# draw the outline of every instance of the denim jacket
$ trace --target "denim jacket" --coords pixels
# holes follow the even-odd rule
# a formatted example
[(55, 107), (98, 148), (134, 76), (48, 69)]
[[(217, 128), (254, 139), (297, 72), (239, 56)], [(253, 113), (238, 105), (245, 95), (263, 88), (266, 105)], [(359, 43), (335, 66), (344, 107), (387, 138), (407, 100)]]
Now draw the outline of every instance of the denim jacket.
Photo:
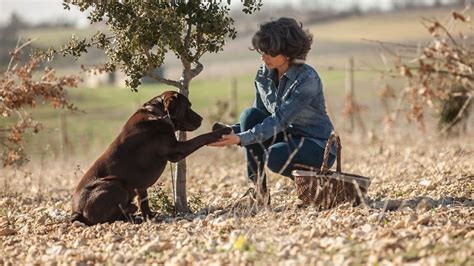
[[(233, 125), (234, 132), (240, 137), (241, 142), (241, 146), (262, 142), (270, 138), (280, 132), (284, 131), (295, 136), (302, 136), (313, 141), (324, 149), (328, 138), (333, 130), (333, 126), (327, 114), (324, 99), (322, 82), (317, 72), (310, 65), (292, 65), (282, 77), (277, 87), (273, 79), (277, 73), (276, 70), (270, 70), (263, 64), (257, 73), (255, 80), (256, 97), (253, 106), (268, 114), (269, 116), (250, 130), (244, 132), (240, 132), (240, 124)], [(330, 152), (334, 155), (336, 154), (334, 144)]]

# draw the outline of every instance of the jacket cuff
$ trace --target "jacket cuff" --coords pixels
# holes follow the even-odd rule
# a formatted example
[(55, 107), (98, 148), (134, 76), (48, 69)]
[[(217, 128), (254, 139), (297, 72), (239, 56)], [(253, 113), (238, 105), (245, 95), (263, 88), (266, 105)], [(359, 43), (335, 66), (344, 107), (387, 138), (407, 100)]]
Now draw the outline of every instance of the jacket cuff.
[(236, 134), (240, 137), (240, 146), (246, 146), (254, 143), (255, 141), (255, 137), (253, 133), (249, 130), (241, 133)]
[(236, 125), (231, 125), (231, 127), (233, 131), (234, 134), (242, 133), (241, 132), (240, 124), (234, 124)]

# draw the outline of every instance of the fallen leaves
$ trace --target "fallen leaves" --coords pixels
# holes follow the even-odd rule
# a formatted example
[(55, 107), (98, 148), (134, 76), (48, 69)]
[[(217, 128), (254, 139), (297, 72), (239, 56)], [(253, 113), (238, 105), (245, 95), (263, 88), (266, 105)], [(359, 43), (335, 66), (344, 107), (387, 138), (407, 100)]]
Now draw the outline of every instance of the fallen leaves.
[[(345, 204), (326, 211), (319, 212), (311, 208), (297, 208), (294, 187), (290, 179), (274, 175), (270, 175), (272, 199), (271, 208), (252, 213), (229, 212), (223, 208), (237, 201), (248, 188), (244, 175), (244, 162), (235, 151), (222, 155), (205, 154), (189, 159), (189, 175), (209, 178), (189, 178), (189, 195), (201, 193), (205, 208), (193, 214), (178, 216), (160, 213), (156, 220), (138, 224), (119, 222), (88, 227), (79, 222), (67, 223), (70, 210), (70, 190), (76, 181), (67, 174), (73, 171), (63, 164), (50, 165), (48, 169), (29, 168), (25, 178), (13, 178), (24, 174), (20, 172), (2, 172), (0, 183), (8, 184), (9, 190), (1, 190), (0, 199), (0, 264), (45, 264), (49, 263), (68, 264), (74, 263), (97, 264), (212, 264), (302, 264), (307, 265), (344, 264), (463, 264), (472, 260), (474, 247), (474, 212), (473, 204), (474, 143), (463, 143), (463, 139), (446, 141), (434, 140), (437, 146), (403, 139), (403, 145), (395, 141), (386, 144), (380, 154), (376, 143), (368, 145), (349, 138), (346, 142), (345, 167), (346, 171), (373, 177), (366, 205), (355, 207)], [(39, 170), (44, 175), (42, 180), (50, 185), (41, 190), (36, 189)], [(220, 165), (208, 165), (211, 156), (230, 159)], [(170, 193), (169, 176), (163, 176), (159, 181), (164, 183), (165, 193)], [(440, 156), (439, 145), (444, 147)]]
[(0, 229), (0, 236), (8, 236), (16, 234), (16, 231), (14, 229), (6, 227), (7, 228), (4, 228)]

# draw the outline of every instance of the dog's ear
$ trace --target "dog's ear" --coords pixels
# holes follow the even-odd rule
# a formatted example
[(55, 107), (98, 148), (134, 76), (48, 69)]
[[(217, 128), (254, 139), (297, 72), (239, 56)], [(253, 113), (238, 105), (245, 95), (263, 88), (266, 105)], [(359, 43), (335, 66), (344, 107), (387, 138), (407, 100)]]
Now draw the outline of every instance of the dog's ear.
[(173, 117), (176, 115), (178, 103), (178, 93), (174, 92), (169, 92), (171, 93), (166, 93), (163, 98), (163, 103), (165, 111), (172, 117)]

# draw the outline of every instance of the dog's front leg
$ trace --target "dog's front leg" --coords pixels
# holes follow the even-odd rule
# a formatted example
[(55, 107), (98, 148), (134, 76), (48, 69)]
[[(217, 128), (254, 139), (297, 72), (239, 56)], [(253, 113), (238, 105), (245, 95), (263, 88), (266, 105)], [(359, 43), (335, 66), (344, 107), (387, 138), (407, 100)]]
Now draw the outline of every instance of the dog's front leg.
[(196, 137), (187, 141), (181, 142), (177, 142), (172, 146), (173, 148), (168, 157), (169, 161), (173, 162), (177, 162), (183, 159), (198, 149), (205, 145), (218, 141), (222, 135), (229, 134), (233, 131), (230, 127), (226, 128), (221, 128), (209, 133), (203, 134)]
[(142, 215), (145, 220), (152, 218), (153, 216), (149, 206), (148, 196), (147, 191), (146, 189), (140, 190), (136, 189), (138, 190), (136, 190), (139, 208)]

